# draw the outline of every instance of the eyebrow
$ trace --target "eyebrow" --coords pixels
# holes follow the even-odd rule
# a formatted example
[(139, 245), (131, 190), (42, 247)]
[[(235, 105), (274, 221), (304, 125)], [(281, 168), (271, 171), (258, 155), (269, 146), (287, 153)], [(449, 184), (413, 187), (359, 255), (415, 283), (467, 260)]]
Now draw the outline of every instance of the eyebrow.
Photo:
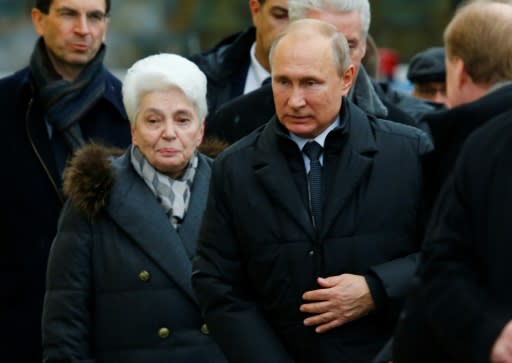
[[(80, 13), (80, 10), (78, 9), (67, 6), (62, 6), (54, 10), (58, 13), (67, 12)], [(86, 15), (102, 14), (103, 16), (107, 16), (107, 14), (103, 11), (100, 9), (96, 9), (92, 10), (86, 11)]]

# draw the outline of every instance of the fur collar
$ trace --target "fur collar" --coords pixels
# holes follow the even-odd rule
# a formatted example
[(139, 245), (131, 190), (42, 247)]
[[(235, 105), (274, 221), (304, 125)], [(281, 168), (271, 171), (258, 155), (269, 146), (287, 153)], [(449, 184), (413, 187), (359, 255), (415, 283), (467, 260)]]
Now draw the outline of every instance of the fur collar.
[[(73, 155), (64, 172), (63, 190), (66, 197), (83, 213), (89, 218), (93, 218), (106, 206), (115, 178), (115, 168), (112, 164), (110, 158), (121, 155), (124, 151), (118, 148), (113, 148), (94, 143), (88, 144), (81, 148)], [(198, 148), (201, 153), (213, 158), (229, 145), (222, 140), (215, 138), (206, 138)]]
[(64, 193), (80, 211), (90, 218), (94, 218), (106, 205), (115, 179), (115, 169), (109, 158), (113, 156), (118, 156), (123, 153), (123, 149), (111, 148), (97, 144), (88, 144), (76, 152), (68, 164), (64, 172), (64, 176), (63, 189)]

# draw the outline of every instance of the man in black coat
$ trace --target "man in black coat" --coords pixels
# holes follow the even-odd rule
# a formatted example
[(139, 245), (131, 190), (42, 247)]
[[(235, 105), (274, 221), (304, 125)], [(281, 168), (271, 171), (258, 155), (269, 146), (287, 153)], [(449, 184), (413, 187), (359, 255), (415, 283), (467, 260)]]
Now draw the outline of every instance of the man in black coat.
[(209, 197), (200, 234), (198, 254), (194, 264), (193, 284), (211, 334), (231, 362), (320, 362), (357, 363), (368, 362), (389, 338), (416, 266), (414, 254), (418, 251), (421, 226), (421, 156), (432, 147), (422, 130), (370, 117), (346, 98), (354, 78), (355, 69), (350, 60), (348, 42), (332, 25), (317, 20), (309, 19), (292, 22), (282, 37), (278, 38), (271, 52), (276, 116), (266, 126), (244, 138), (216, 158), (214, 164)]
[(288, 23), (288, 0), (249, 0), (249, 6), (253, 22), (253, 26), (239, 33), (230, 36), (208, 51), (190, 57), (207, 76), (208, 84), (207, 96), (209, 113), (211, 114), (223, 104), (236, 97), (247, 93), (259, 88), (270, 75), (268, 56), (272, 42)]
[(62, 171), (67, 159), (75, 149), (92, 140), (121, 147), (130, 143), (130, 130), (121, 99), (121, 82), (105, 69), (102, 62), (105, 52), (103, 40), (106, 35), (110, 1), (100, 0), (87, 1), (85, 5), (75, 0), (38, 0), (32, 12), (33, 24), (40, 37), (36, 44), (28, 67), (0, 80), (0, 108), (2, 112), (0, 132), (3, 136), (0, 152), (3, 157), (2, 195), (0, 199), (0, 229), (2, 234), (0, 246), (0, 272), (5, 278), (0, 294), (0, 361), (5, 362), (41, 362), (41, 314), (48, 253), (56, 231), (57, 221), (64, 199), (61, 190)]
[[(404, 108), (400, 108), (381, 90), (380, 86), (369, 77), (361, 63), (363, 57), (366, 51), (366, 43), (370, 22), (370, 5), (368, 0), (361, 0), (349, 2), (342, 0), (319, 5), (320, 8), (312, 8), (311, 4), (303, 0), (288, 0), (288, 7), (291, 20), (310, 18), (323, 20), (332, 24), (347, 37), (351, 50), (351, 56), (352, 62), (356, 68), (356, 79), (352, 88), (348, 95), (349, 99), (370, 115), (413, 126), (417, 126), (417, 119), (411, 115), (417, 116), (422, 107), (426, 113), (434, 109), (422, 101), (410, 97), (408, 102), (403, 102)], [(218, 109), (217, 113), (210, 115), (206, 126), (205, 133), (206, 137), (217, 137), (231, 143), (241, 138), (268, 121), (275, 113), (272, 94), (272, 87), (268, 85), (243, 96), (234, 99)]]
[[(508, 362), (512, 360), (491, 360), (491, 349), (500, 332), (511, 317), (510, 298), (505, 291), (506, 282), (501, 275), (510, 263), (505, 230), (510, 213), (505, 206), (509, 201), (510, 184), (506, 187), (510, 172), (500, 166), (510, 155), (510, 149), (503, 144), (511, 139), (498, 136), (498, 132), (504, 132), (511, 127), (485, 126), (492, 119), (509, 120), (512, 110), (510, 100), (512, 96), (512, 40), (506, 34), (512, 31), (512, 5), (495, 2), (479, 2), (460, 9), (449, 24), (444, 34), (447, 57), (447, 96), (451, 109), (424, 117), (425, 124), (430, 130), (435, 147), (435, 151), (426, 157), (425, 169), (427, 200), (437, 201), (425, 241), (423, 261), (420, 265), (418, 285), (408, 302), (395, 336), (394, 359), (395, 363), (448, 362)], [(461, 149), (467, 144), (467, 154), (459, 156)], [(493, 148), (493, 136), (497, 144)], [(489, 131), (479, 130), (484, 127)]]

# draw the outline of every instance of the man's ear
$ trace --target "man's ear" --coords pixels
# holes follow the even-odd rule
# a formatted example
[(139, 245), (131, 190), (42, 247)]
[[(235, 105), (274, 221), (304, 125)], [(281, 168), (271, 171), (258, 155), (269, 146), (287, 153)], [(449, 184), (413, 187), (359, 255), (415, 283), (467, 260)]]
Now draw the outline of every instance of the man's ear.
[(42, 11), (36, 8), (33, 8), (31, 12), (31, 17), (33, 26), (36, 32), (41, 37), (44, 33), (44, 25), (43, 25), (45, 14), (41, 12)]
[(343, 95), (346, 96), (350, 90), (354, 82), (355, 74), (355, 67), (352, 63), (345, 71), (342, 78), (343, 80), (343, 85), (342, 87), (343, 91)]
[(260, 13), (261, 9), (261, 5), (259, 1), (260, 0), (249, 0), (249, 7), (251, 14), (253, 22), (253, 26), (255, 22), (255, 17)]

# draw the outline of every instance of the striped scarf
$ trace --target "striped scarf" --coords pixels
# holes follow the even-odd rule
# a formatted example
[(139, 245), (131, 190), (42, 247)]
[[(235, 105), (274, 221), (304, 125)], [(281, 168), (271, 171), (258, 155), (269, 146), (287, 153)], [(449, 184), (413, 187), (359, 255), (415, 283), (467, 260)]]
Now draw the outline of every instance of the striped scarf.
[(29, 68), (46, 117), (46, 122), (62, 136), (69, 150), (74, 151), (85, 143), (80, 128), (78, 121), (102, 96), (105, 90), (105, 78), (106, 72), (103, 65), (103, 61), (105, 53), (105, 45), (101, 47), (94, 59), (86, 66), (78, 77), (72, 83), (61, 78), (54, 69), (48, 56), (43, 39), (39, 38), (31, 56)]

